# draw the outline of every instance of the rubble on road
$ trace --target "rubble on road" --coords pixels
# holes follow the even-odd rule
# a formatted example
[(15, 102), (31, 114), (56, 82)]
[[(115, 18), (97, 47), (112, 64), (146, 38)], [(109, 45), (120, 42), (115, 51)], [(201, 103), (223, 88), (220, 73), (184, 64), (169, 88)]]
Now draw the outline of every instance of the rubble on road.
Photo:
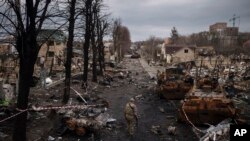
[(0, 133), (0, 140), (7, 140), (5, 139), (9, 136), (8, 135), (1, 132)]
[(160, 112), (164, 113), (165, 112), (164, 108), (160, 107), (158, 107)]
[(157, 135), (161, 135), (162, 133), (160, 129), (160, 126), (158, 125), (152, 125), (151, 128), (151, 132)]
[(108, 127), (106, 126), (110, 125), (116, 121), (115, 119), (111, 118), (110, 119), (110, 115), (106, 113), (101, 113), (101, 114), (94, 118), (85, 117), (73, 118), (71, 117), (66, 119), (65, 122), (66, 125), (69, 130), (74, 131), (75, 131), (77, 135), (82, 136), (84, 136), (85, 135), (87, 131), (91, 131), (95, 132), (99, 131), (105, 127)]
[(167, 128), (168, 134), (172, 135), (176, 135), (176, 127), (172, 126), (170, 126)]
[(55, 141), (57, 139), (51, 136), (49, 136), (48, 139), (48, 141)]
[(77, 109), (67, 110), (61, 109), (57, 112), (63, 117), (62, 124), (66, 126), (68, 130), (75, 132), (77, 135), (82, 136), (89, 132), (100, 132), (103, 128), (107, 127), (108, 128), (112, 128), (113, 124), (117, 121), (113, 118), (106, 112), (108, 107), (108, 102), (103, 99), (100, 98), (95, 96), (96, 97), (89, 97), (84, 99), (87, 99), (87, 103), (102, 103), (100, 104), (88, 106), (89, 105), (83, 105), (84, 109)]

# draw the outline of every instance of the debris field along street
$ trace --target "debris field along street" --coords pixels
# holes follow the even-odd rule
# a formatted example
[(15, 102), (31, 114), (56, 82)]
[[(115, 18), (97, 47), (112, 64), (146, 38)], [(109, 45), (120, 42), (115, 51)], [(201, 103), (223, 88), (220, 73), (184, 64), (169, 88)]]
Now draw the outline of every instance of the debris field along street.
[[(125, 141), (133, 140), (138, 141), (177, 140), (198, 140), (190, 125), (176, 122), (177, 109), (179, 105), (179, 101), (174, 101), (162, 99), (155, 94), (153, 89), (156, 83), (156, 79), (150, 77), (148, 73), (142, 66), (156, 73), (154, 69), (146, 64), (141, 65), (142, 60), (126, 58), (117, 65), (116, 71), (120, 71), (122, 73), (117, 73), (119, 77), (114, 77), (110, 84), (99, 84), (90, 82), (87, 92), (81, 88), (81, 85), (78, 81), (80, 77), (74, 77), (72, 81), (72, 89), (76, 90), (71, 92), (71, 99), (69, 103), (72, 105), (84, 105), (84, 103), (75, 92), (79, 92), (89, 105), (100, 104), (104, 101), (108, 103), (107, 109), (102, 111), (109, 115), (111, 124), (104, 125), (101, 129), (97, 129), (85, 132), (70, 130), (64, 131), (62, 120), (65, 115), (74, 116), (74, 119), (82, 120), (85, 116), (78, 116), (86, 114), (81, 109), (60, 109), (45, 111), (47, 110), (38, 110), (40, 106), (44, 106), (48, 105), (52, 107), (56, 105), (60, 105), (64, 85), (60, 84), (46, 90), (34, 88), (31, 89), (31, 94), (30, 101), (36, 111), (29, 111), (27, 133), (29, 140), (57, 140), (61, 139), (64, 141), (80, 140)], [(133, 137), (128, 136), (126, 121), (124, 117), (124, 107), (131, 97), (135, 98), (135, 103), (138, 109), (138, 126)], [(5, 130), (4, 139), (11, 140), (11, 136), (7, 134), (12, 132), (12, 129), (7, 126), (13, 124), (13, 120), (9, 120), (0, 127), (1, 131)], [(98, 109), (91, 109), (88, 114), (95, 110), (98, 114)], [(81, 132), (85, 134), (84, 136), (81, 136)], [(87, 121), (91, 121), (85, 118), (84, 118)]]
[[(132, 139), (136, 141), (146, 141), (169, 140), (197, 140), (190, 126), (185, 124), (181, 124), (176, 122), (176, 118), (178, 102), (176, 101), (166, 101), (165, 99), (161, 99), (156, 95), (154, 94), (153, 87), (155, 84), (155, 79), (152, 80), (148, 74), (142, 66), (139, 59), (129, 59), (125, 58), (121, 64), (126, 70), (131, 72), (131, 76), (125, 79), (121, 80), (114, 81), (110, 88), (106, 89), (106, 87), (99, 95), (104, 98), (108, 100), (110, 104), (110, 113), (113, 117), (117, 119), (117, 128), (110, 131), (101, 137), (102, 140), (117, 140), (125, 141), (130, 139), (126, 130), (126, 122), (124, 118), (124, 107), (131, 97), (135, 98), (139, 116), (138, 123), (138, 127), (137, 131), (135, 135)], [(177, 131), (176, 135), (169, 135), (167, 131), (169, 126), (177, 127)], [(147, 67), (146, 70), (151, 69), (152, 72), (156, 72), (158, 70), (153, 70), (153, 67), (148, 66), (147, 64), (143, 64), (144, 67)], [(112, 87), (112, 85), (120, 85), (117, 87)], [(129, 80), (132, 79), (132, 82)]]

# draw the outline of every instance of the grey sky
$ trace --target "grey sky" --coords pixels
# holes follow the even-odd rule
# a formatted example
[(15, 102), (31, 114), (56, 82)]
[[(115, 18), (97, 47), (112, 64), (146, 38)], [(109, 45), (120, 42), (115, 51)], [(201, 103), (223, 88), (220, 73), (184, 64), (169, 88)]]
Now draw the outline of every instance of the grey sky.
[(209, 25), (213, 24), (217, 22), (228, 22), (228, 26), (232, 26), (232, 22), (229, 22), (229, 19), (235, 14), (240, 17), (240, 24), (238, 19), (236, 22), (236, 26), (240, 25), (240, 31), (250, 31), (250, 0), (104, 0), (109, 7), (113, 17), (117, 18), (121, 18), (123, 25), (127, 26), (130, 30), (131, 36), (132, 41), (143, 40), (149, 38), (149, 36), (153, 35), (157, 37), (166, 37), (170, 36), (170, 33), (173, 26), (175, 26), (180, 34), (185, 35), (202, 31), (208, 31)]

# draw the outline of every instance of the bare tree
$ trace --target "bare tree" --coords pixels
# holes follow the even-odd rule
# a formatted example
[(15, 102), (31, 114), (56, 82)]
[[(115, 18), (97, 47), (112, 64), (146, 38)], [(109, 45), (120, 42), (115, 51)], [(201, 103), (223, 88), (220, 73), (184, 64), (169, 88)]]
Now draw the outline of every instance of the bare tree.
[(89, 52), (91, 36), (91, 32), (92, 16), (92, 0), (87, 0), (83, 3), (85, 4), (85, 9), (83, 11), (85, 19), (85, 26), (84, 43), (83, 47), (84, 61), (83, 78), (83, 83), (87, 83), (88, 77), (88, 73), (89, 57)]
[(92, 8), (92, 16), (91, 33), (91, 37), (92, 53), (92, 80), (93, 82), (97, 82), (97, 62), (96, 60), (97, 54), (96, 37), (96, 28), (98, 17), (99, 16), (97, 16), (100, 10), (100, 4), (101, 0), (94, 0)]
[[(103, 2), (103, 0), (85, 0), (85, 5), (83, 13), (85, 21), (84, 48), (84, 68), (83, 79), (83, 83), (86, 83), (88, 79), (88, 75), (89, 55), (89, 50), (92, 49), (92, 81), (97, 82), (97, 58), (100, 64), (101, 60), (104, 60), (104, 49), (100, 49), (98, 48), (103, 48), (103, 36), (105, 35), (107, 28), (108, 24), (104, 21), (106, 20), (104, 17), (108, 16), (104, 14), (103, 11), (102, 7), (104, 7)], [(99, 68), (102, 70), (103, 66)], [(101, 66), (103, 65), (98, 65)]]
[(131, 44), (130, 35), (129, 29), (125, 26), (122, 26), (121, 21), (118, 19), (117, 18), (114, 22), (112, 36), (113, 36), (114, 48), (115, 55), (119, 63), (123, 57), (126, 51), (127, 52), (129, 49)]
[(107, 15), (103, 15), (105, 16), (101, 17), (98, 15), (99, 17), (97, 21), (97, 41), (98, 57), (100, 72), (100, 74), (103, 75), (103, 70), (105, 69), (104, 58), (104, 45), (103, 40), (104, 36), (108, 34), (108, 30), (110, 25), (107, 18), (109, 16)]
[(119, 40), (121, 32), (120, 34), (121, 29), (120, 31), (121, 25), (121, 20), (119, 19), (117, 19), (114, 21), (112, 34), (114, 46), (114, 50), (113, 50), (116, 60), (120, 61), (120, 51), (121, 49)]
[(92, 80), (93, 82), (97, 82), (97, 61), (99, 61), (99, 70), (101, 74), (102, 74), (104, 66), (104, 49), (103, 38), (107, 31), (109, 25), (107, 21), (108, 19), (108, 14), (104, 14), (102, 9), (104, 6), (102, 2), (104, 1), (102, 0), (95, 0), (93, 6), (92, 15), (93, 13), (92, 31), (91, 37), (92, 49), (93, 56), (92, 61), (92, 73), (93, 77)]
[(75, 10), (76, 0), (70, 0), (69, 5), (70, 6), (69, 13), (70, 13), (69, 20), (68, 36), (67, 47), (67, 52), (65, 68), (65, 86), (64, 90), (63, 103), (67, 104), (66, 103), (68, 102), (70, 93), (70, 88), (71, 72), (72, 55), (73, 46), (74, 36), (75, 19)]
[(157, 50), (157, 45), (163, 43), (163, 39), (158, 38), (154, 36), (152, 36), (148, 38), (144, 43), (145, 49), (144, 47), (144, 52), (146, 55), (148, 59), (152, 59), (156, 60)]
[(129, 29), (125, 26), (122, 26), (121, 29), (121, 34), (122, 32), (120, 41), (121, 43), (121, 49), (122, 47), (121, 52), (121, 56), (122, 58), (125, 54), (125, 53), (129, 52), (131, 44), (130, 35)]
[[(37, 44), (37, 36), (42, 27), (45, 20), (47, 16), (47, 11), (51, 0), (46, 0), (41, 3), (41, 0), (27, 0), (23, 1), (17, 0), (6, 0), (1, 2), (1, 10), (0, 14), (2, 23), (0, 25), (4, 30), (6, 32), (14, 36), (16, 40), (16, 48), (18, 52), (20, 61), (19, 62), (19, 84), (18, 82), (19, 87), (17, 101), (17, 108), (20, 110), (24, 110), (28, 108), (28, 100), (30, 88), (30, 84), (34, 70), (34, 67), (38, 53), (40, 48)], [(16, 117), (15, 126), (13, 136), (13, 141), (21, 141), (19, 140), (26, 141), (26, 130), (27, 112), (23, 112), (23, 113)]]
[(179, 37), (179, 34), (176, 28), (174, 26), (171, 31), (171, 42), (172, 44), (176, 44), (177, 41)]

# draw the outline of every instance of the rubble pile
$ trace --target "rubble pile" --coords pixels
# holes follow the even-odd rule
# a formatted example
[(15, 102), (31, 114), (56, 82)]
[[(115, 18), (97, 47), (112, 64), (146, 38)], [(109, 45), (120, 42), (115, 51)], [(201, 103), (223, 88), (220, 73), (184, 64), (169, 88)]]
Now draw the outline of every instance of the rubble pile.
[(99, 109), (89, 109), (83, 113), (82, 112), (77, 114), (75, 113), (72, 114), (74, 115), (67, 113), (65, 113), (63, 117), (63, 123), (70, 131), (74, 131), (77, 135), (82, 136), (83, 136), (88, 132), (99, 132), (106, 127), (108, 128), (112, 128), (112, 125), (116, 120), (109, 115), (110, 114), (104, 113), (107, 112), (103, 109), (101, 109), (97, 108)]
[(211, 140), (218, 141), (224, 141), (229, 140), (229, 134), (231, 121), (230, 119), (226, 119), (224, 120), (216, 125), (217, 126), (210, 125), (210, 127), (204, 131), (205, 135), (203, 135), (200, 139), (200, 141), (207, 141)]

